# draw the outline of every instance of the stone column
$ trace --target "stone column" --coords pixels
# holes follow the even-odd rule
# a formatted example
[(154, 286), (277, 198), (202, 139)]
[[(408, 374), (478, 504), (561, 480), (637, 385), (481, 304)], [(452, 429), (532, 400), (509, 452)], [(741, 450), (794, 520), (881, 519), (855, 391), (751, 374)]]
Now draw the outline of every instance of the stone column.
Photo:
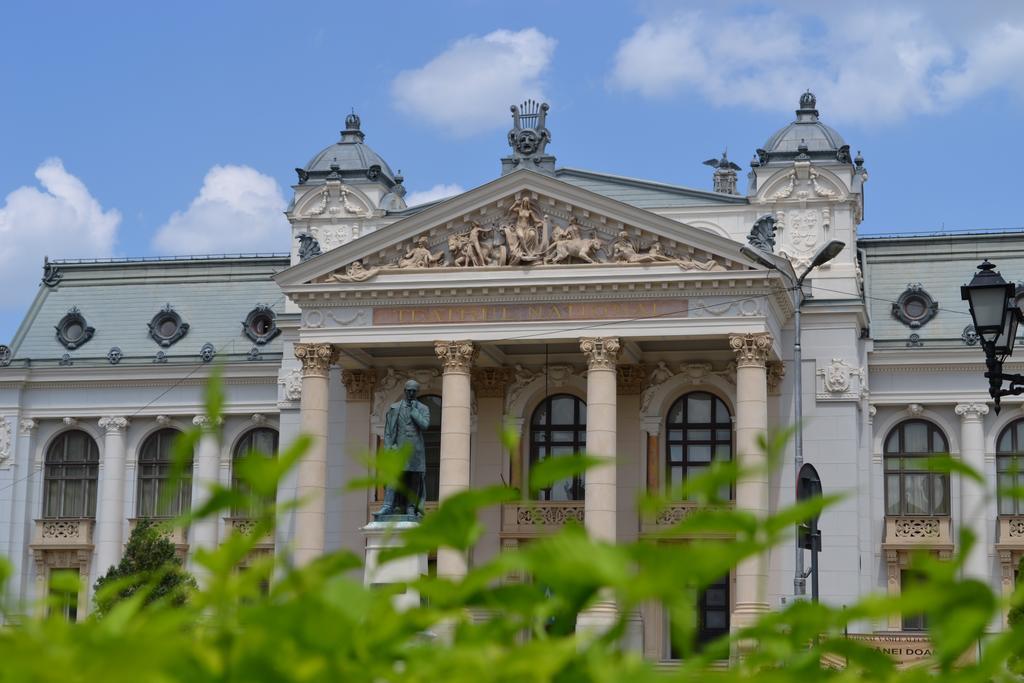
[[(758, 444), (758, 436), (767, 431), (767, 384), (766, 361), (773, 339), (769, 333), (730, 334), (729, 343), (737, 358), (735, 451), (743, 468), (749, 472), (736, 485), (736, 507), (762, 517), (768, 515), (769, 485), (769, 473), (765, 470), (766, 458)], [(744, 627), (754, 622), (759, 614), (769, 610), (766, 594), (767, 586), (767, 553), (745, 559), (735, 569), (736, 596), (731, 624), (734, 630)]]
[[(621, 341), (615, 337), (580, 338), (580, 347), (588, 362), (587, 383), (587, 454), (606, 460), (603, 464), (590, 468), (585, 475), (584, 523), (589, 535), (596, 540), (612, 543), (617, 541), (617, 466), (615, 461), (617, 441), (617, 386), (616, 363)], [(615, 622), (618, 610), (612, 595), (603, 594), (593, 605), (577, 616), (577, 631), (581, 633), (600, 634), (606, 632)], [(626, 647), (633, 649), (634, 645), (631, 641)]]
[[(469, 488), (470, 484), (471, 387), (471, 368), (478, 350), (471, 341), (435, 341), (435, 353), (443, 365), (439, 487), (439, 501), (443, 502), (446, 498)], [(439, 576), (451, 579), (459, 579), (465, 575), (467, 566), (465, 554), (449, 549), (442, 549), (438, 551), (437, 571)]]
[(97, 575), (102, 575), (113, 565), (117, 564), (121, 558), (124, 539), (122, 535), (125, 515), (124, 508), (124, 483), (126, 447), (125, 433), (130, 421), (126, 417), (107, 416), (99, 419), (98, 424), (105, 433), (101, 467), (99, 502), (97, 507), (95, 537)]
[(645, 436), (646, 444), (646, 489), (649, 494), (658, 495), (662, 494), (662, 484), (661, 480), (663, 467), (659, 438), (661, 429), (661, 423), (660, 419), (646, 419), (641, 423), (642, 432)]
[[(219, 424), (206, 415), (198, 415), (193, 418), (193, 424), (202, 431), (195, 454), (195, 475), (193, 479), (192, 508), (197, 509), (205, 505), (211, 495), (211, 489), (218, 481), (220, 442), (218, 430)], [(211, 550), (217, 547), (218, 519), (214, 516), (207, 516), (194, 522), (190, 530), (190, 548), (193, 552), (199, 548)], [(201, 582), (205, 578), (206, 570), (196, 565), (193, 560), (192, 564)]]
[[(990, 563), (988, 559), (989, 543), (986, 520), (986, 493), (984, 484), (977, 482), (966, 476), (960, 475), (961, 495), (961, 514), (962, 524), (971, 530), (975, 537), (975, 543), (967, 557), (963, 568), (964, 576), (981, 580), (987, 584), (991, 583)], [(980, 474), (984, 475), (984, 416), (990, 411), (985, 403), (962, 403), (955, 406), (955, 412), (961, 419), (960, 446), (960, 457), (962, 462)]]
[(297, 566), (303, 566), (323, 554), (325, 547), (328, 419), (329, 371), (335, 355), (331, 344), (308, 343), (295, 343), (294, 348), (295, 357), (303, 364), (302, 388), (300, 402), (300, 431), (311, 438), (311, 445), (298, 466), (296, 493), (299, 505), (294, 515), (295, 526), (294, 541), (294, 561)]
[[(367, 475), (363, 464), (366, 454), (372, 450), (374, 443), (370, 432), (371, 412), (371, 401), (377, 379), (374, 369), (355, 369), (341, 371), (341, 382), (345, 388), (346, 399), (343, 448), (341, 456), (342, 479), (347, 482)], [(366, 547), (360, 530), (367, 520), (367, 507), (370, 490), (345, 491), (341, 497), (341, 527), (342, 547), (361, 555)]]
[(34, 419), (22, 417), (17, 424), (17, 439), (14, 446), (14, 466), (11, 516), (10, 559), (12, 566), (12, 576), (9, 585), (14, 595), (28, 604), (36, 597), (33, 590), (34, 584), (29, 581), (32, 567), (31, 552), (28, 547), (31, 541), (33, 526), (32, 513), (38, 509), (34, 506), (36, 484), (43, 480), (42, 463), (34, 460), (33, 455), (36, 429), (39, 423)]
[(587, 451), (589, 455), (605, 458), (608, 462), (587, 471), (585, 477), (585, 527), (593, 538), (612, 543), (616, 542), (616, 494), (616, 466), (614, 460), (616, 455), (617, 387), (615, 366), (621, 342), (615, 337), (599, 338), (580, 338), (580, 347), (588, 362), (587, 385)]

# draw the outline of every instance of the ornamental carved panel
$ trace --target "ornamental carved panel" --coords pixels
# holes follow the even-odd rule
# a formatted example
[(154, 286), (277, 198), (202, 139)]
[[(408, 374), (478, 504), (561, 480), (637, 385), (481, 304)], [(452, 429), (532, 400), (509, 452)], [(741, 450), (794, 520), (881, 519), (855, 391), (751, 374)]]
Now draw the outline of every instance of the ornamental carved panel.
[[(443, 228), (433, 229), (374, 254), (351, 262), (335, 272), (319, 278), (318, 282), (359, 282), (375, 277), (378, 273), (396, 269), (407, 270), (509, 267), (530, 268), (557, 265), (623, 264), (628, 265), (661, 264), (674, 265), (685, 271), (721, 272), (728, 269), (718, 257), (660, 237), (637, 227), (628, 226), (534, 193), (517, 193)], [(344, 241), (346, 234), (334, 239), (321, 229), (315, 238), (329, 249), (331, 244)]]

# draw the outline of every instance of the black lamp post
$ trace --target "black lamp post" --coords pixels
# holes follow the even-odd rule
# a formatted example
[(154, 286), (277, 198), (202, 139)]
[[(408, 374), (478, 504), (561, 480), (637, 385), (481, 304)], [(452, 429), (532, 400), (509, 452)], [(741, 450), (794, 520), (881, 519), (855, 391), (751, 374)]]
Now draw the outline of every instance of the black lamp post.
[[(995, 413), (1000, 412), (1000, 397), (1008, 395), (1018, 395), (1024, 393), (1024, 375), (1003, 373), (1003, 362), (1012, 354), (1017, 334), (1017, 328), (1022, 316), (1021, 311), (1014, 303), (1015, 285), (1004, 280), (987, 259), (979, 267), (979, 271), (969, 284), (961, 287), (961, 299), (968, 301), (976, 332), (985, 355), (987, 369), (985, 376), (989, 381), (989, 394), (993, 398)], [(1001, 388), (1004, 381), (1010, 383), (1007, 389)]]

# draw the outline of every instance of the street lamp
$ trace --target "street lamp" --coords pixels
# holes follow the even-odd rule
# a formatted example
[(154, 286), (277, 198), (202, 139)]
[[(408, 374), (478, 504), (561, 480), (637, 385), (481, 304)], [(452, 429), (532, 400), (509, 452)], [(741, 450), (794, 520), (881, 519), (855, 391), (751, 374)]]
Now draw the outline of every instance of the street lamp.
[[(741, 253), (748, 258), (771, 270), (775, 270), (790, 281), (796, 294), (794, 317), (794, 341), (793, 354), (795, 393), (794, 474), (795, 480), (803, 465), (802, 391), (801, 308), (805, 298), (802, 288), (804, 281), (811, 271), (836, 257), (846, 245), (843, 241), (832, 240), (820, 249), (803, 272), (797, 278), (789, 271), (780, 269), (778, 263), (767, 254), (757, 249), (745, 245), (740, 248)], [(806, 575), (804, 571), (804, 561), (803, 548), (798, 534), (795, 549), (794, 596), (803, 596), (806, 592)]]
[[(980, 344), (985, 354), (987, 371), (984, 376), (989, 379), (989, 394), (993, 398), (995, 413), (1000, 412), (1000, 397), (1008, 395), (1018, 395), (1024, 392), (1024, 375), (1003, 373), (1003, 364), (1006, 358), (1012, 355), (1022, 314), (1014, 299), (1016, 288), (1013, 283), (1007, 283), (986, 258), (979, 266), (979, 270), (969, 284), (961, 287), (961, 299), (967, 301)], [(1002, 389), (1003, 380), (1009, 382), (1009, 388)]]

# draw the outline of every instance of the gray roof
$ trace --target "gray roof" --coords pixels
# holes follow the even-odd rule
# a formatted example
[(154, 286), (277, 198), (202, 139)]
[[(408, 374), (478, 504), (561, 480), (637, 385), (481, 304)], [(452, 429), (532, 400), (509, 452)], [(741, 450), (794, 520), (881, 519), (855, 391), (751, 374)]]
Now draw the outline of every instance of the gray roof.
[(818, 155), (834, 159), (837, 151), (848, 145), (839, 133), (834, 129), (820, 121), (813, 94), (808, 92), (801, 96), (800, 108), (796, 109), (796, 119), (774, 133), (763, 145), (763, 150), (768, 153), (770, 160), (791, 159), (801, 152), (805, 152), (813, 158), (818, 158)]
[[(967, 304), (960, 296), (960, 287), (970, 281), (983, 258), (989, 257), (1008, 281), (1024, 280), (1024, 229), (1012, 231), (956, 234), (942, 233), (864, 237), (858, 239), (858, 247), (864, 250), (866, 291), (871, 320), (871, 334), (876, 343), (876, 350), (883, 348), (906, 348), (911, 334), (918, 334), (925, 348), (966, 348), (961, 336), (965, 327), (972, 323)], [(913, 329), (893, 316), (892, 306), (909, 285), (918, 284), (938, 305), (937, 314), (918, 328)]]
[(346, 117), (346, 128), (342, 131), (340, 140), (324, 149), (312, 158), (305, 167), (305, 171), (313, 178), (324, 177), (336, 169), (340, 176), (366, 179), (366, 173), (374, 164), (380, 167), (382, 177), (386, 177), (389, 185), (395, 184), (395, 176), (390, 167), (372, 148), (365, 144), (365, 134), (360, 130), (360, 118), (354, 113)]
[[(219, 358), (234, 355), (244, 359), (255, 344), (243, 332), (242, 320), (259, 304), (269, 305), (279, 317), (284, 310), (284, 297), (270, 276), (290, 265), (287, 256), (221, 256), (162, 259), (66, 261), (49, 262), (61, 275), (56, 286), (42, 286), (12, 342), (13, 365), (55, 365), (67, 353), (75, 365), (108, 364), (107, 353), (114, 346), (123, 352), (122, 364), (150, 364), (161, 350), (170, 362), (198, 363), (200, 348), (206, 343), (213, 344)], [(184, 337), (165, 349), (149, 336), (148, 324), (168, 303), (190, 327)], [(95, 331), (93, 337), (76, 349), (68, 351), (57, 339), (55, 327), (71, 308), (76, 308)], [(280, 336), (259, 347), (264, 360), (279, 360), (281, 351)]]
[(573, 168), (558, 168), (555, 173), (555, 177), (565, 182), (604, 196), (644, 209), (715, 205), (719, 204), (747, 204), (746, 197), (718, 193), (700, 190), (659, 182), (626, 177)]

